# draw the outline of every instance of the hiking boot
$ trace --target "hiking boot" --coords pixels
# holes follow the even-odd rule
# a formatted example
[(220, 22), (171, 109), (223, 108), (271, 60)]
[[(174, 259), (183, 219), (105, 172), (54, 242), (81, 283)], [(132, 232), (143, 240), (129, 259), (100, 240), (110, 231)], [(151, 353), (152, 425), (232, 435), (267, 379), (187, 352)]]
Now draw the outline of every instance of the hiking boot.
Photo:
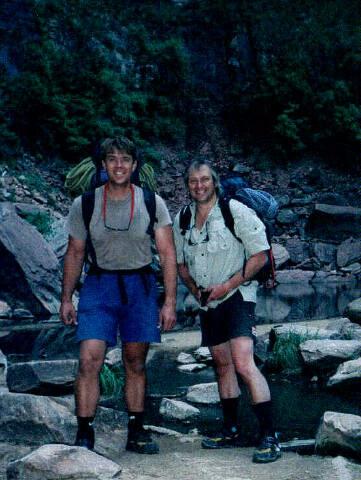
[(89, 427), (85, 430), (80, 430), (78, 429), (75, 442), (75, 446), (78, 446), (86, 448), (89, 450), (93, 450), (94, 448), (94, 444), (95, 438), (94, 431), (93, 427), (90, 424)]
[(153, 441), (149, 432), (142, 428), (138, 430), (128, 430), (128, 437), (126, 446), (126, 450), (142, 454), (155, 454), (159, 453), (159, 447), (157, 443)]
[(276, 461), (277, 459), (281, 457), (281, 450), (276, 433), (275, 436), (264, 436), (261, 440), (259, 444), (256, 448), (253, 455), (253, 463), (268, 463)]
[(201, 444), (202, 448), (207, 449), (229, 448), (242, 446), (241, 441), (239, 429), (237, 427), (233, 427), (229, 429), (225, 428), (220, 432), (216, 434), (209, 437), (203, 439)]

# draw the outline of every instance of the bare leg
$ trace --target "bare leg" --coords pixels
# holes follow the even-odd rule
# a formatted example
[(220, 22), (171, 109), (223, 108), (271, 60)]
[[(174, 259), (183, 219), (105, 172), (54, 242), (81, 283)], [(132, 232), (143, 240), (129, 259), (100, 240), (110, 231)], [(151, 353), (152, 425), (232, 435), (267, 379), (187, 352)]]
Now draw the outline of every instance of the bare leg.
[(103, 364), (106, 347), (106, 342), (99, 340), (85, 340), (81, 342), (80, 349), (79, 369), (75, 386), (76, 412), (78, 417), (91, 417), (95, 415), (96, 408), (99, 397), (99, 374)]
[(236, 373), (232, 358), (230, 342), (226, 342), (209, 348), (215, 363), (219, 392), (221, 399), (232, 398), (238, 397), (240, 393), (236, 375)]
[(125, 369), (125, 398), (128, 411), (135, 412), (144, 412), (144, 405), (146, 381), (145, 363), (147, 354), (149, 349), (149, 343), (128, 342), (123, 344), (123, 361)]
[(270, 391), (266, 380), (255, 364), (253, 356), (253, 340), (248, 337), (239, 337), (230, 340), (230, 346), (234, 367), (245, 383), (250, 393), (253, 404), (256, 404), (266, 402), (270, 400)]

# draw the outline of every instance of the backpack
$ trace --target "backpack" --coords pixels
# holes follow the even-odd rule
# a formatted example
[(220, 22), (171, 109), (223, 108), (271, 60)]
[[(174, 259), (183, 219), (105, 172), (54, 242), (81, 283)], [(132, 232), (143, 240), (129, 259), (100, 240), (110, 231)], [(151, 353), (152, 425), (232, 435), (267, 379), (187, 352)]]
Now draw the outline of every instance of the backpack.
[[(254, 210), (257, 215), (264, 224), (266, 229), (266, 234), (269, 245), (271, 246), (272, 228), (270, 221), (275, 218), (278, 212), (278, 204), (272, 195), (266, 192), (250, 188), (249, 184), (241, 176), (232, 176), (221, 181), (221, 194), (219, 197), (219, 206), (226, 226), (237, 240), (242, 241), (235, 235), (234, 220), (229, 204), (231, 199), (236, 200)], [(272, 288), (275, 284), (275, 262), (272, 247), (265, 252), (267, 256), (267, 262), (258, 273), (254, 276), (252, 280), (256, 280), (263, 286), (267, 288)], [(189, 204), (181, 209), (179, 223), (182, 236), (189, 230), (191, 219), (191, 210)]]

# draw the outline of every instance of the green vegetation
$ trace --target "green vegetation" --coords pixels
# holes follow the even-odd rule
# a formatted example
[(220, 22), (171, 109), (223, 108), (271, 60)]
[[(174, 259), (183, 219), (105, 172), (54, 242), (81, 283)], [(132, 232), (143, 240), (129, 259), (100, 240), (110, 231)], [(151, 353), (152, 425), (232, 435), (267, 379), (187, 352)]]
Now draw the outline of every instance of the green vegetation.
[(273, 347), (272, 353), (269, 360), (269, 365), (273, 370), (278, 371), (289, 369), (294, 370), (302, 367), (302, 358), (299, 349), (300, 344), (308, 340), (313, 340), (318, 338), (317, 335), (306, 334), (302, 335), (291, 331), (284, 335), (277, 337), (276, 341)]
[[(358, 153), (361, 136), (359, 100), (360, 50), (359, 2), (335, 0), (326, 2), (277, 0), (191, 0), (182, 6), (168, 0), (155, 2), (134, 0), (96, 2), (92, 0), (30, 0), (26, 2), (18, 0), (19, 11), (11, 10), (10, 1), (4, 1), (0, 9), (0, 47), (10, 60), (0, 65), (0, 156), (7, 161), (20, 147), (48, 158), (60, 156), (72, 162), (89, 155), (93, 141), (115, 134), (130, 136), (149, 154), (153, 144), (179, 144), (199, 147), (199, 141), (205, 139), (207, 123), (214, 121), (213, 112), (233, 139), (244, 145), (246, 155), (254, 146), (288, 159), (312, 149), (328, 157), (332, 154), (353, 166)], [(11, 28), (5, 22), (11, 17)]]
[(104, 364), (102, 369), (100, 373), (100, 387), (102, 395), (108, 398), (117, 398), (121, 395), (124, 383), (124, 371), (122, 367), (118, 366), (113, 366), (111, 367), (105, 364)]
[(47, 212), (40, 212), (36, 213), (30, 213), (22, 214), (22, 217), (28, 222), (34, 226), (43, 236), (48, 237), (52, 232), (52, 220), (50, 214)]

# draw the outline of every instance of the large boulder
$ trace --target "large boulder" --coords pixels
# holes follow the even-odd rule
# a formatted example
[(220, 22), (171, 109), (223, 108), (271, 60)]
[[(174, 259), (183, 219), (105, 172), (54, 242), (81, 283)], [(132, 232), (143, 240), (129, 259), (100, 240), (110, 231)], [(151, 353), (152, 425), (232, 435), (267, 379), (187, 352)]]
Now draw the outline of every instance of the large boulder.
[(361, 358), (356, 359), (348, 361), (341, 364), (338, 368), (336, 372), (333, 376), (328, 379), (327, 386), (330, 387), (344, 388), (347, 387), (361, 387)]
[(73, 359), (66, 359), (64, 360), (34, 361), (23, 363), (15, 363), (9, 366), (7, 373), (7, 383), (10, 391), (21, 393), (40, 391), (44, 394), (50, 395), (60, 392), (71, 392), (77, 373), (78, 361)]
[(185, 402), (167, 398), (163, 398), (161, 402), (160, 409), (159, 411), (161, 415), (170, 420), (187, 420), (195, 417), (200, 414), (200, 410), (197, 408), (188, 404)]
[(306, 366), (312, 369), (319, 370), (331, 371), (337, 367), (341, 363), (348, 360), (354, 359), (361, 355), (361, 341), (355, 340), (309, 340), (300, 344), (300, 351)]
[(356, 415), (328, 411), (324, 413), (319, 429), (316, 436), (316, 451), (321, 454), (326, 454), (350, 456), (360, 459), (361, 457), (361, 417)]
[(354, 300), (348, 304), (344, 313), (350, 320), (359, 324), (361, 324), (361, 298), (359, 298)]
[(279, 284), (284, 284), (284, 283), (288, 284), (293, 283), (309, 283), (313, 278), (315, 274), (313, 271), (309, 271), (297, 269), (292, 270), (284, 270), (277, 272), (276, 279)]
[(275, 343), (277, 339), (282, 338), (288, 337), (293, 334), (305, 339), (335, 339), (340, 338), (340, 332), (336, 329), (332, 330), (330, 329), (320, 328), (307, 325), (302, 325), (295, 323), (290, 324), (277, 325), (272, 328), (269, 334), (270, 342), (271, 346)]
[(341, 241), (348, 238), (358, 231), (361, 221), (361, 208), (323, 204), (315, 204), (315, 209), (309, 217), (306, 226), (306, 232), (310, 237), (322, 240), (334, 240)]
[(361, 239), (349, 238), (340, 244), (337, 249), (337, 265), (340, 267), (345, 267), (355, 262), (361, 261)]
[(186, 397), (187, 401), (195, 403), (206, 404), (214, 404), (219, 402), (220, 400), (218, 389), (217, 382), (210, 382), (212, 383), (207, 383), (194, 385), (189, 387), (187, 391)]
[(291, 263), (297, 264), (302, 262), (309, 258), (310, 254), (308, 242), (303, 241), (297, 238), (288, 239), (285, 246), (290, 256)]
[(323, 264), (331, 264), (332, 268), (336, 263), (336, 253), (337, 249), (335, 245), (328, 243), (320, 242), (316, 242), (313, 246), (313, 253), (318, 260)]
[(59, 302), (61, 288), (60, 284), (59, 263), (54, 253), (49, 245), (34, 227), (17, 215), (15, 208), (12, 204), (3, 201), (0, 205), (0, 268), (2, 272), (0, 279), (0, 288), (5, 296), (23, 305), (37, 315), (46, 315), (58, 313), (60, 303)]
[(284, 264), (290, 259), (290, 255), (288, 252), (286, 248), (281, 245), (277, 244), (272, 244), (272, 249), (275, 261), (275, 265), (277, 269), (281, 267)]
[(7, 470), (7, 478), (13, 480), (77, 480), (81, 479), (94, 480), (102, 480), (121, 479), (121, 469), (119, 465), (108, 459), (84, 448), (57, 444), (44, 445), (22, 458), (14, 461), (9, 464)]

